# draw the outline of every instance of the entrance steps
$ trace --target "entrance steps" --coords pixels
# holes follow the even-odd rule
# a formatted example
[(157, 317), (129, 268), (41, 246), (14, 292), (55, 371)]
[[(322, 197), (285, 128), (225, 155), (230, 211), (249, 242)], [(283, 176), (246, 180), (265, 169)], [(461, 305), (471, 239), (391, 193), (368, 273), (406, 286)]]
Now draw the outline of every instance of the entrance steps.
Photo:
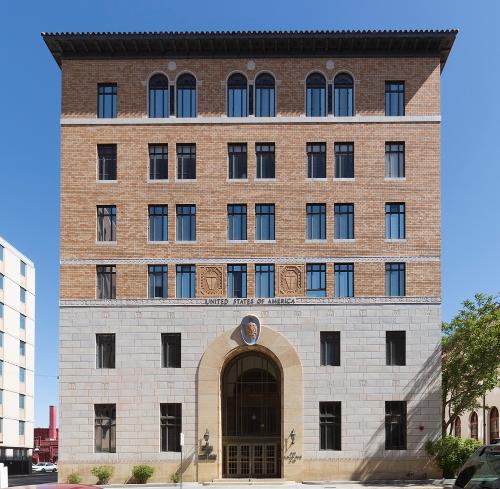
[(294, 485), (297, 483), (294, 481), (290, 481), (283, 479), (274, 478), (270, 479), (241, 478), (225, 478), (223, 479), (214, 479), (210, 482), (203, 482), (202, 485), (217, 486), (230, 486), (239, 485), (244, 486), (248, 485), (263, 486), (277, 486), (290, 485)]

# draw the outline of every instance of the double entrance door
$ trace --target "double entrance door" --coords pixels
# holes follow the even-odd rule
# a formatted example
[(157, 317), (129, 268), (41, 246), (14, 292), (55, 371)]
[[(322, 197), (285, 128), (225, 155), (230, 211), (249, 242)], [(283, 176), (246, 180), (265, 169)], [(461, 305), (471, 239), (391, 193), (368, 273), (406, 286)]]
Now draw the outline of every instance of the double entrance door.
[(279, 445), (277, 442), (245, 442), (233, 443), (229, 442), (224, 447), (224, 476), (228, 478), (275, 478), (280, 476), (279, 472), (280, 468)]

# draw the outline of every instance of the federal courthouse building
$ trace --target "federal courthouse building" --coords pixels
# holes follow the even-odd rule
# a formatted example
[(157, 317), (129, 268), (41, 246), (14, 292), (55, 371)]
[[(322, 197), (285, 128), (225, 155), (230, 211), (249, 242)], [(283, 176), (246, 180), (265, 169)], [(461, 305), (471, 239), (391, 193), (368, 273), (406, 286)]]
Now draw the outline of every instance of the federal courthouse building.
[(72, 471), (94, 483), (90, 469), (97, 464), (114, 465), (113, 482), (128, 480), (132, 466), (142, 462), (156, 467), (153, 481), (169, 481), (170, 475), (182, 469), (184, 480), (203, 481), (238, 478), (305, 480), (420, 478), (437, 475), (423, 448), (425, 441), (440, 436), (440, 76), (457, 33), (450, 31), (47, 33), (42, 36), (62, 71), (61, 158), (61, 298), (60, 362), (61, 428), (59, 465), (61, 481)]

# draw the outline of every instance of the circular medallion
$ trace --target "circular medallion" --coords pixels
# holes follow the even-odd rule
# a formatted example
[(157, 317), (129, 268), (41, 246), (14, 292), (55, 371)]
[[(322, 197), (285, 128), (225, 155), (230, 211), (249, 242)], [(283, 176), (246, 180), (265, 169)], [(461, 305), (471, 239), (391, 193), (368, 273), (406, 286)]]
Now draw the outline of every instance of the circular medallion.
[(254, 70), (255, 68), (255, 61), (251, 60), (248, 61), (246, 66), (248, 70)]
[(177, 66), (175, 61), (170, 61), (167, 66), (169, 71), (173, 71), (175, 70)]
[(333, 60), (328, 60), (326, 63), (326, 67), (329, 71), (330, 70), (334, 69), (335, 64)]
[(255, 345), (259, 339), (261, 327), (260, 324), (260, 320), (256, 316), (252, 315), (248, 315), (243, 318), (240, 324), (240, 330), (241, 336), (245, 344), (250, 345)]

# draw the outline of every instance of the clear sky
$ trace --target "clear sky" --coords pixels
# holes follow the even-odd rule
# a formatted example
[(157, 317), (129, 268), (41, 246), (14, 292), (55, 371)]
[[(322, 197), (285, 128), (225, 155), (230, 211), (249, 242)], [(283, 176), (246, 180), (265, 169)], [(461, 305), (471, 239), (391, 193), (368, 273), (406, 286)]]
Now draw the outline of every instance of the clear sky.
[(0, 234), (35, 262), (37, 268), (36, 399), (36, 426), (45, 426), (48, 422), (48, 404), (57, 402), (58, 345), (59, 131), (60, 97), (60, 71), (39, 35), (43, 31), (150, 31), (155, 30), (366, 29), (459, 28), (460, 32), (442, 76), (442, 207), (443, 319), (449, 320), (458, 309), (462, 301), (477, 292), (496, 293), (500, 290), (500, 163), (498, 153), (500, 136), (499, 123), (500, 43), (498, 39), (500, 4), (499, 0), (412, 0), (300, 0), (194, 0), (186, 1), (160, 0), (0, 0)]

